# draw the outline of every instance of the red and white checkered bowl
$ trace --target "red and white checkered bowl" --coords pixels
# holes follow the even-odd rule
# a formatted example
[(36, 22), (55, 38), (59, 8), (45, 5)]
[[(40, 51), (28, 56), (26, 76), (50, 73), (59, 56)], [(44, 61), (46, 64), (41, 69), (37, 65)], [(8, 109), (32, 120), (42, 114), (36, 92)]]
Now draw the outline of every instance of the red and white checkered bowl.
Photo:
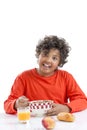
[(42, 116), (46, 114), (47, 110), (51, 109), (52, 107), (52, 105), (53, 101), (51, 100), (33, 100), (35, 101), (30, 101), (29, 103), (30, 113), (31, 111), (31, 116)]

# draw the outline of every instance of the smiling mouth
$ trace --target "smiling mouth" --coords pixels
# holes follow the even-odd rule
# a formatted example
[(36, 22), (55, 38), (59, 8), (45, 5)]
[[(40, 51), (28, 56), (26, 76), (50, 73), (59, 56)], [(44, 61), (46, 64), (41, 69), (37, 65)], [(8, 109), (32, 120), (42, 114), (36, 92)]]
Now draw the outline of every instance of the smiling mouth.
[(44, 62), (43, 66), (48, 69), (51, 68), (51, 65), (45, 64)]

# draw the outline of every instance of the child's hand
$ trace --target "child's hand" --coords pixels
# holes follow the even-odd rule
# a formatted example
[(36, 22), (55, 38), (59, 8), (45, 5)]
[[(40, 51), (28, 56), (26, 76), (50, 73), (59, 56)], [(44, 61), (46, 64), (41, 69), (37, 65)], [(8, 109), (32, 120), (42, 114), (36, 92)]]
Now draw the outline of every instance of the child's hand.
[(17, 111), (17, 108), (22, 107), (27, 107), (29, 104), (29, 99), (24, 96), (20, 96), (22, 97), (19, 97), (16, 101), (14, 105), (14, 107)]
[(66, 105), (58, 104), (53, 103), (52, 107), (53, 108), (47, 111), (47, 115), (50, 116), (56, 115), (61, 112), (70, 112), (70, 108)]

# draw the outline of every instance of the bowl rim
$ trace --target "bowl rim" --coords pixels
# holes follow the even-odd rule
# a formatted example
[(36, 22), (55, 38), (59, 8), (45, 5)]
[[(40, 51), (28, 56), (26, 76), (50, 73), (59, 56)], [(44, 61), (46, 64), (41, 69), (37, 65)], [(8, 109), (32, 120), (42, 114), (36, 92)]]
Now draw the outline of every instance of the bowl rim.
[(30, 103), (28, 104), (37, 103), (53, 103), (55, 101), (51, 100), (33, 100), (28, 102)]

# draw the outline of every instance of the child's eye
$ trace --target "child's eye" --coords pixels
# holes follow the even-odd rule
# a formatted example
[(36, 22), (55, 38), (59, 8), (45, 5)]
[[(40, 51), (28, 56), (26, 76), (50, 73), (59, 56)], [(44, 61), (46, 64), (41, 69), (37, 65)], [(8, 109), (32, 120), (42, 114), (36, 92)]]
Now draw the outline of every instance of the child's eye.
[(53, 57), (53, 60), (58, 60), (58, 58), (57, 57)]

